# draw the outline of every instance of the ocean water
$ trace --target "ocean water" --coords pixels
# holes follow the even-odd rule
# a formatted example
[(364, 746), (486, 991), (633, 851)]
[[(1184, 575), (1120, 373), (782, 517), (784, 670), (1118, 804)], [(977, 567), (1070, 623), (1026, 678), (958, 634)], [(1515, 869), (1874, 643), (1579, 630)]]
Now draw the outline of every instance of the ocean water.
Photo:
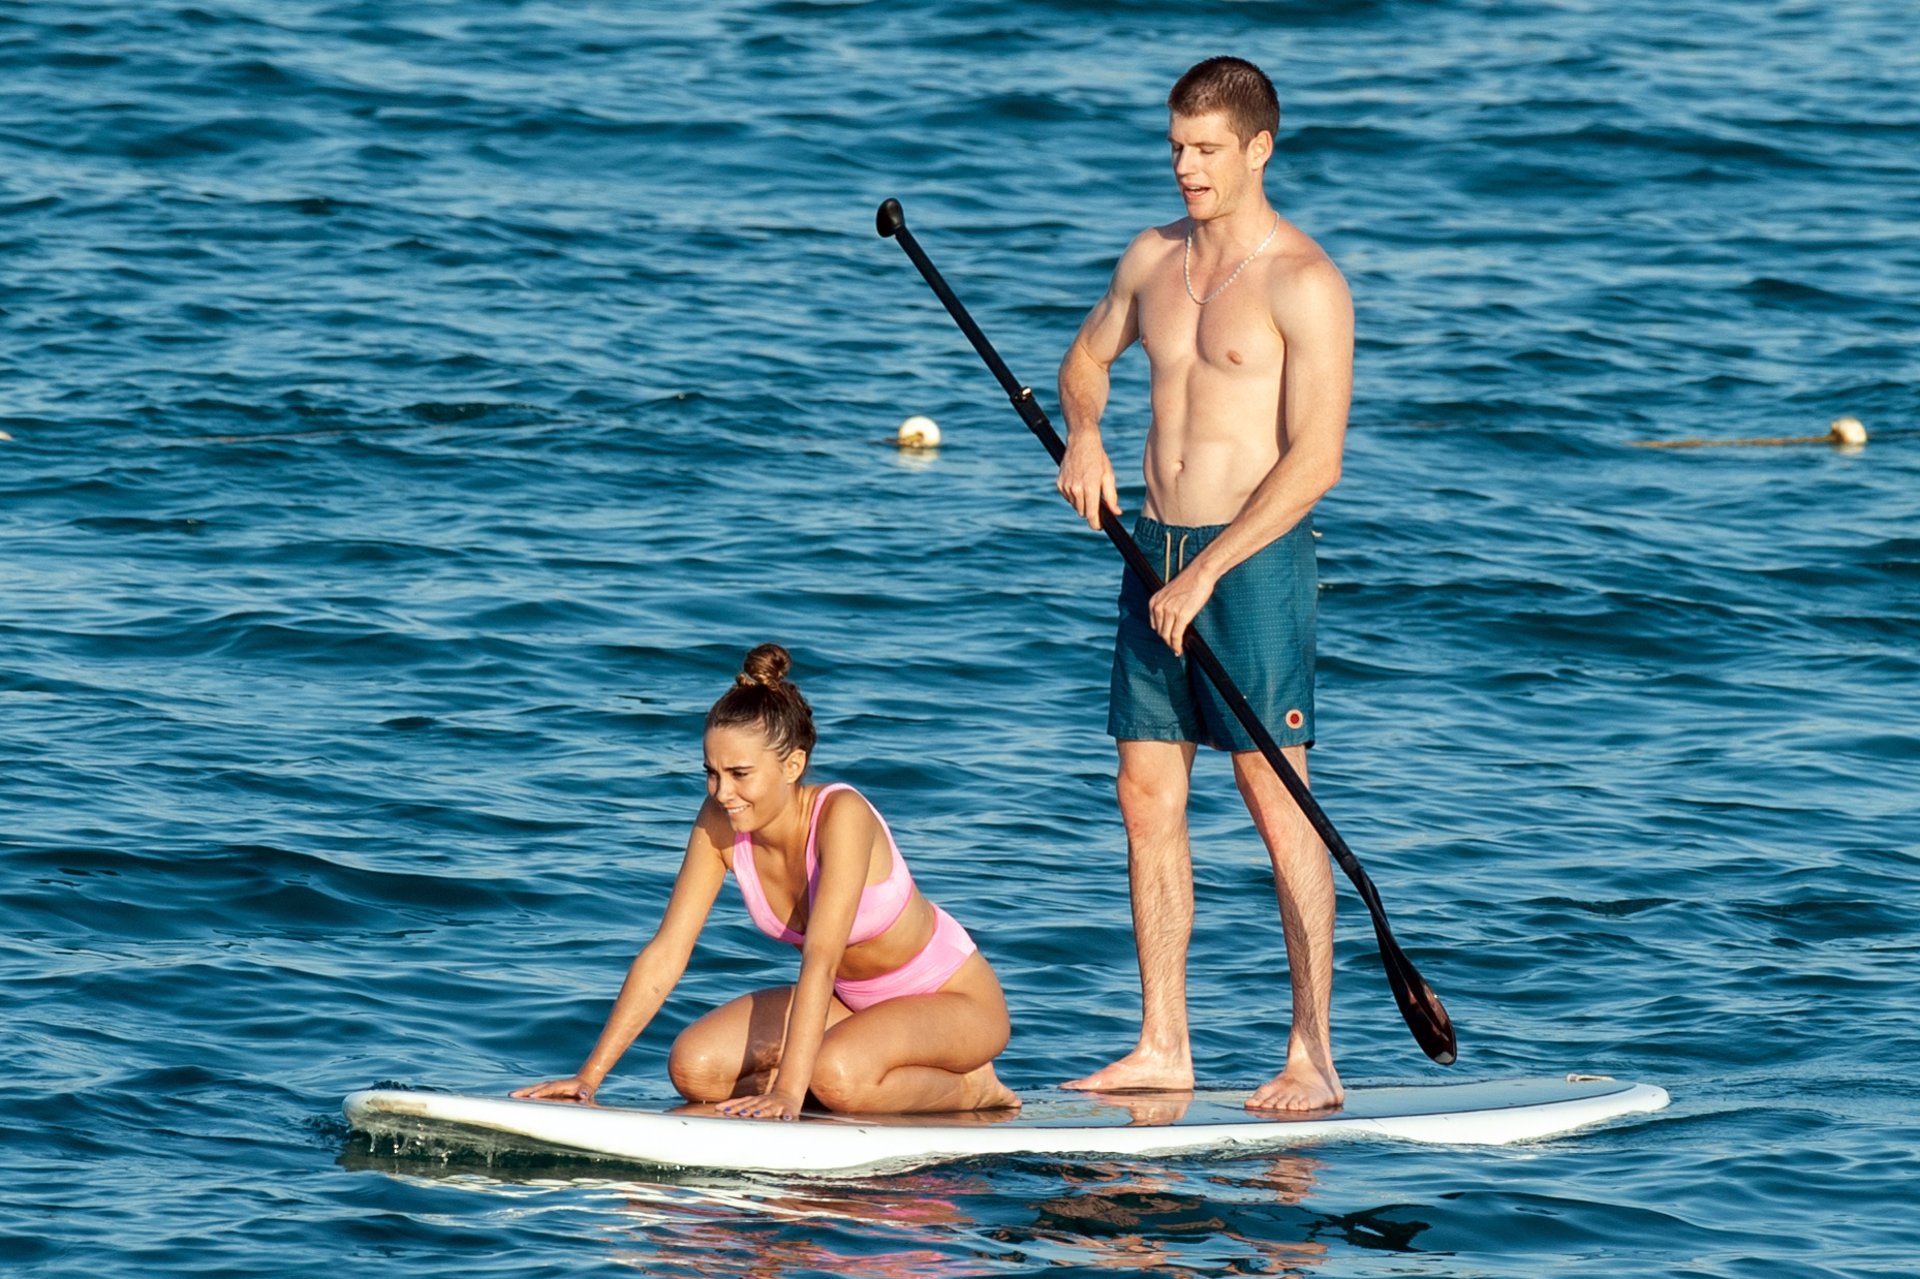
[[(0, 1269), (39, 1276), (762, 1274), (1895, 1275), (1915, 1269), (1920, 643), (1920, 28), (1895, 0), (1349, 0), (1312, 4), (724, 0), (718, 4), (62, 3), (0, 3), (0, 777)], [(896, 247), (873, 234), (873, 208), (891, 195), (1002, 353), (1052, 409), (1052, 368), (1131, 233), (1177, 216), (1158, 104), (1188, 63), (1227, 50), (1265, 65), (1285, 111), (1269, 194), (1345, 268), (1357, 302), (1357, 387), (1344, 481), (1322, 504), (1319, 798), (1380, 886), (1398, 934), (1459, 1025), (1460, 1063), (1428, 1064), (1394, 1015), (1362, 909), (1342, 892), (1335, 1043), (1349, 1085), (1605, 1072), (1668, 1087), (1670, 1111), (1569, 1138), (1498, 1151), (1350, 1144), (1255, 1157), (1101, 1164), (1007, 1159), (835, 1184), (370, 1147), (338, 1117), (343, 1094), (375, 1083), (492, 1092), (573, 1069), (658, 912), (701, 792), (698, 720), (752, 643), (785, 642), (823, 723), (818, 773), (857, 783), (886, 811), (928, 891), (970, 925), (1007, 983), (1017, 1025), (1002, 1073), (1039, 1090), (1123, 1051), (1138, 1016), (1103, 698), (1117, 560), (1052, 494), (1049, 464)], [(1286, 1028), (1285, 968), (1263, 860), (1218, 758), (1196, 780), (1195, 1053), (1206, 1082), (1251, 1085), (1273, 1071)], [(608, 1101), (659, 1100), (671, 1032), (714, 1002), (792, 970), (726, 897), (677, 996), (605, 1089)], [(1868, 446), (1638, 449), (1640, 441), (1821, 435), (1843, 413), (1867, 424)], [(1122, 455), (1139, 448), (1145, 385), (1137, 356), (1121, 366), (1109, 428)], [(921, 457), (882, 444), (910, 412), (938, 418), (948, 444)]]

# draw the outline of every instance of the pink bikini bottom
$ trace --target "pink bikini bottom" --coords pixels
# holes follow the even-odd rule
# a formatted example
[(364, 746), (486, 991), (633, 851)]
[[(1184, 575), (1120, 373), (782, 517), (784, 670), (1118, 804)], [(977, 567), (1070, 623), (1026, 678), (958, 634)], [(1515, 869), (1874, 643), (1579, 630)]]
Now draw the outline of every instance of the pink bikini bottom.
[(942, 987), (977, 948), (964, 928), (942, 908), (934, 906), (936, 925), (932, 938), (920, 953), (902, 967), (876, 977), (865, 979), (836, 979), (834, 990), (841, 1002), (856, 1012), (892, 998), (933, 993)]

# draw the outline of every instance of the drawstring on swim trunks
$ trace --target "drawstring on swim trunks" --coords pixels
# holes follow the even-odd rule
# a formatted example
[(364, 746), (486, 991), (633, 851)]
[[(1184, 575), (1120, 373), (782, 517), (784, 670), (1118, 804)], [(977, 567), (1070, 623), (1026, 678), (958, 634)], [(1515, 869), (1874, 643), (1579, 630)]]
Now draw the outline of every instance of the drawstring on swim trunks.
[[(1171, 531), (1163, 532), (1163, 557), (1162, 582), (1169, 580), (1174, 575), (1174, 562), (1176, 555)], [(1185, 570), (1185, 548), (1190, 534), (1184, 532), (1179, 541), (1177, 556), (1179, 570)]]

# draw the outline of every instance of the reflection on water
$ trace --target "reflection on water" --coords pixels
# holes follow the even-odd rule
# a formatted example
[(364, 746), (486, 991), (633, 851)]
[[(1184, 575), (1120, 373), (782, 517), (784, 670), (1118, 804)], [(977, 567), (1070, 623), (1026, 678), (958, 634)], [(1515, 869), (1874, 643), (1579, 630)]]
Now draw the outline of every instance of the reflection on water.
[(628, 1197), (621, 1211), (642, 1217), (644, 1224), (629, 1233), (632, 1252), (616, 1248), (618, 1258), (647, 1268), (649, 1273), (703, 1275), (715, 1272), (770, 1277), (802, 1274), (873, 1275), (889, 1279), (978, 1273), (978, 1262), (959, 1244), (972, 1236), (978, 1224), (961, 1200), (990, 1201), (992, 1188), (979, 1176), (904, 1175), (854, 1188), (756, 1186), (748, 1206), (736, 1200), (697, 1215), (683, 1212), (673, 1220), (659, 1220), (656, 1203), (646, 1194)]
[(1161, 1269), (1254, 1271), (1262, 1273), (1297, 1273), (1319, 1265), (1328, 1249), (1318, 1238), (1323, 1220), (1301, 1208), (1320, 1164), (1305, 1155), (1285, 1155), (1262, 1161), (1240, 1161), (1231, 1176), (1190, 1168), (1145, 1168), (1114, 1164), (1060, 1170), (1064, 1192), (1035, 1203), (1034, 1243), (1044, 1244), (1050, 1261), (1132, 1272)]
[[(1409, 1251), (1427, 1223), (1396, 1221), (1394, 1205), (1335, 1215), (1308, 1206), (1322, 1163), (1300, 1153), (1216, 1160), (1064, 1162), (1053, 1158), (983, 1159), (910, 1173), (830, 1182), (631, 1168), (557, 1155), (383, 1152), (356, 1137), (341, 1163), (452, 1189), (498, 1195), (513, 1202), (502, 1212), (538, 1211), (549, 1226), (605, 1240), (614, 1261), (660, 1275), (742, 1274), (767, 1277), (819, 1274), (919, 1277), (972, 1275), (987, 1270), (1086, 1267), (1126, 1272), (1173, 1269), (1205, 1273), (1305, 1273), (1320, 1265), (1339, 1243), (1370, 1250)], [(1170, 1123), (1186, 1111), (1185, 1097), (1106, 1097), (1141, 1123)]]

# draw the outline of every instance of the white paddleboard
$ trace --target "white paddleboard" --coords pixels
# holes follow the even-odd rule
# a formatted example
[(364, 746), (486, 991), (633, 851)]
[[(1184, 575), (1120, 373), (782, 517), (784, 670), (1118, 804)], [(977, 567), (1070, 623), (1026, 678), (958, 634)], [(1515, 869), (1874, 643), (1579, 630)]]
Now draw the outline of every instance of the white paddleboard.
[(1620, 1117), (1663, 1109), (1670, 1097), (1659, 1087), (1592, 1076), (1350, 1090), (1340, 1110), (1297, 1116), (1263, 1114), (1243, 1108), (1244, 1093), (1217, 1091), (1172, 1094), (1094, 1095), (1055, 1091), (1028, 1098), (1017, 1115), (847, 1116), (811, 1112), (792, 1122), (732, 1119), (696, 1109), (648, 1110), (405, 1090), (365, 1090), (347, 1097), (343, 1110), (352, 1128), (380, 1137), (456, 1139), (461, 1132), (486, 1134), (494, 1148), (520, 1140), (534, 1150), (558, 1150), (653, 1165), (711, 1170), (838, 1174), (994, 1155), (1121, 1157), (1252, 1151), (1355, 1136), (1467, 1145), (1497, 1145), (1545, 1138)]

